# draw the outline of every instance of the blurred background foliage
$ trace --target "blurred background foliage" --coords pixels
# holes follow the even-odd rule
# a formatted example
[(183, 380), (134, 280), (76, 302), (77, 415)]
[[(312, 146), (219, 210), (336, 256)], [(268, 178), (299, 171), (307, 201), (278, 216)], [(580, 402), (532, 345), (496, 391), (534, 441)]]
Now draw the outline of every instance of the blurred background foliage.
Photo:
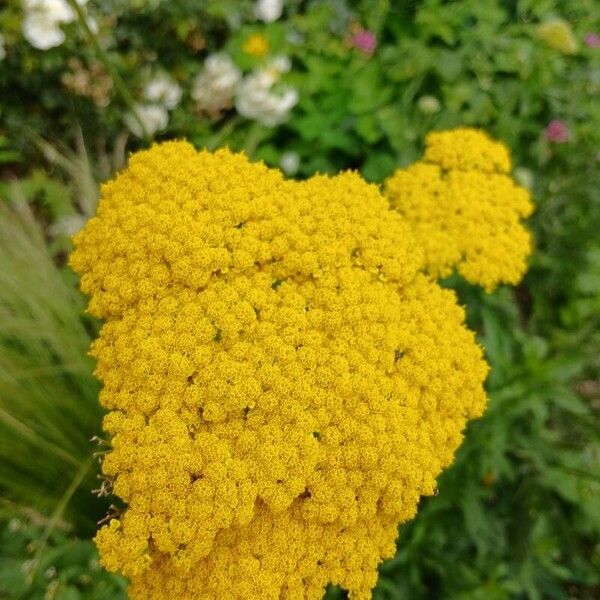
[[(57, 24), (46, 14), (46, 38), (26, 23), (30, 2), (9, 0), (0, 7), (0, 386), (0, 599), (125, 599), (124, 582), (99, 569), (90, 536), (115, 499), (89, 493), (98, 486), (98, 458), (104, 450), (93, 365), (85, 353), (98, 325), (81, 312), (85, 304), (65, 263), (70, 237), (94, 211), (100, 183), (125, 164), (127, 154), (157, 139), (187, 137), (198, 147), (231, 146), (299, 178), (352, 168), (376, 183), (420, 156), (427, 131), (464, 124), (481, 127), (510, 145), (517, 179), (532, 191), (538, 208), (530, 221), (537, 245), (526, 280), (516, 289), (503, 288), (488, 296), (455, 277), (443, 282), (458, 292), (491, 363), (489, 410), (484, 418), (470, 425), (454, 466), (439, 478), (439, 496), (423, 500), (417, 519), (401, 528), (396, 558), (383, 564), (374, 599), (592, 599), (600, 597), (600, 238), (600, 6), (596, 0), (287, 0), (278, 11), (262, 12), (250, 0), (105, 0), (76, 4), (63, 0), (72, 12)], [(217, 54), (230, 62), (216, 74), (237, 83), (226, 94), (210, 77), (209, 57)], [(256, 86), (251, 76), (269, 71), (272, 85)], [(65, 34), (61, 42), (49, 47), (48, 30)], [(162, 77), (167, 81), (158, 97), (148, 86)], [(344, 597), (343, 591), (330, 589), (327, 597)]]

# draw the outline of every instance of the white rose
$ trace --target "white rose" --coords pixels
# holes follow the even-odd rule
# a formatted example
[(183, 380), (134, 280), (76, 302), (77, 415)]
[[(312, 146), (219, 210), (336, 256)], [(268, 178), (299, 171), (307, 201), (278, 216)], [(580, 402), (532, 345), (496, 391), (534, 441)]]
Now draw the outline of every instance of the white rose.
[[(167, 109), (163, 106), (159, 105), (149, 105), (137, 104), (135, 108), (136, 114), (142, 122), (146, 133), (151, 136), (158, 131), (165, 129), (168, 124), (169, 117)], [(137, 117), (132, 113), (128, 113), (124, 118), (125, 123), (132, 133), (139, 137), (143, 137), (143, 132)]]
[[(50, 22), (57, 23), (69, 23), (75, 20), (76, 14), (66, 0), (25, 0), (24, 7), (27, 16), (35, 14), (42, 15)], [(83, 4), (81, 1), (79, 4)]]
[(179, 85), (171, 78), (164, 75), (160, 75), (147, 83), (144, 89), (144, 98), (150, 102), (164, 105), (168, 109), (173, 109), (179, 104), (182, 95), (182, 91)]
[[(66, 0), (24, 0), (24, 16), (22, 24), (23, 35), (31, 45), (38, 49), (45, 50), (61, 45), (65, 40), (65, 35), (59, 25), (76, 21), (77, 15)], [(97, 24), (90, 18), (88, 22), (92, 30), (97, 30)], [(77, 0), (79, 5), (85, 5), (88, 0)]]
[(258, 19), (264, 22), (269, 23), (276, 21), (281, 17), (283, 10), (283, 0), (258, 0), (255, 5), (255, 14)]
[(34, 13), (25, 17), (22, 24), (23, 35), (31, 45), (40, 50), (45, 50), (59, 46), (65, 41), (65, 35), (57, 22), (49, 21), (46, 15)]
[(287, 118), (290, 111), (298, 100), (298, 92), (294, 88), (284, 87), (277, 91), (271, 91), (278, 78), (277, 72), (272, 69), (260, 69), (250, 74), (240, 83), (236, 97), (236, 109), (244, 117), (255, 120), (267, 126), (272, 127), (284, 122)]
[(191, 92), (192, 97), (200, 110), (211, 112), (217, 112), (231, 105), (234, 94), (241, 77), (241, 72), (226, 54), (214, 54), (205, 59), (204, 70), (195, 78)]

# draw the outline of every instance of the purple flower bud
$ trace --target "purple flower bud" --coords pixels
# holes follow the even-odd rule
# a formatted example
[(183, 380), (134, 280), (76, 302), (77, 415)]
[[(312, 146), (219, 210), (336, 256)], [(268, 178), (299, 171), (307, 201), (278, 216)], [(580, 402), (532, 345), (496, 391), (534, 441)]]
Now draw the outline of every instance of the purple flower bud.
[(584, 37), (584, 41), (585, 45), (591, 48), (596, 48), (600, 47), (600, 35), (593, 33), (589, 32), (591, 33), (587, 33)]
[(367, 30), (362, 30), (355, 33), (352, 37), (352, 45), (357, 49), (362, 52), (366, 54), (372, 54), (377, 46), (377, 39), (375, 33)]
[(547, 126), (545, 130), (545, 136), (548, 141), (555, 143), (563, 143), (568, 142), (570, 138), (570, 134), (568, 126), (564, 121), (557, 119), (553, 119)]

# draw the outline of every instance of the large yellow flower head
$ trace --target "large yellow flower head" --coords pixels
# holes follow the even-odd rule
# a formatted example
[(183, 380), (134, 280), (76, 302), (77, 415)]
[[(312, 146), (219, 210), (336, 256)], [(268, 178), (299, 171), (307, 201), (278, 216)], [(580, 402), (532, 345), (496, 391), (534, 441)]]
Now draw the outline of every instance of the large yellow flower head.
[(128, 508), (99, 531), (96, 540), (104, 567), (131, 577), (130, 597), (137, 600), (320, 599), (328, 581), (349, 589), (352, 599), (369, 599), (381, 559), (393, 556), (398, 524), (413, 517), (420, 496), (434, 493), (436, 477), (452, 460), (467, 420), (480, 415), (486, 402), (482, 384), (488, 369), (452, 291), (444, 290), (420, 273), (422, 257), (399, 215), (391, 211), (377, 189), (352, 172), (296, 183), (240, 154), (199, 152), (186, 142), (168, 142), (132, 156), (128, 169), (103, 187), (98, 213), (76, 237), (70, 265), (81, 275), (81, 288), (90, 295), (89, 312), (106, 321), (92, 350), (103, 385), (100, 402), (110, 411), (104, 425), (113, 442), (102, 469)]
[(454, 130), (430, 133), (426, 138), (426, 149), (423, 159), (405, 169), (398, 169), (386, 182), (386, 192), (393, 206), (410, 226), (412, 232), (425, 252), (426, 270), (435, 278), (447, 277), (456, 269), (465, 279), (490, 291), (500, 283), (517, 284), (526, 272), (526, 260), (531, 251), (531, 236), (520, 220), (531, 214), (533, 207), (528, 191), (514, 182), (510, 176), (511, 162), (507, 148), (477, 129), (461, 128)]

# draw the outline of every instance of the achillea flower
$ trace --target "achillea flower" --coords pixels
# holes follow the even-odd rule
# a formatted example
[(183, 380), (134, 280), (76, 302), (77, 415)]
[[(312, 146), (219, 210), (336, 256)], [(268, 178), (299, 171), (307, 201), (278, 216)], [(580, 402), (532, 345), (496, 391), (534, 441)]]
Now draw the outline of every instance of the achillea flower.
[(542, 40), (546, 45), (564, 54), (575, 54), (578, 50), (578, 43), (570, 24), (566, 21), (557, 18), (550, 20), (538, 25), (536, 32), (538, 38)]
[(420, 274), (422, 256), (400, 216), (390, 210), (377, 188), (350, 171), (335, 177), (317, 176), (305, 182), (286, 181), (280, 172), (226, 151), (198, 152), (186, 142), (167, 142), (132, 156), (128, 169), (103, 187), (98, 213), (75, 238), (71, 263), (90, 299), (89, 312), (106, 321), (91, 351), (97, 360), (96, 376), (104, 383), (100, 401), (110, 411), (103, 426), (112, 437), (112, 448), (102, 468), (128, 509), (99, 531), (96, 540), (104, 567), (130, 576), (132, 600), (176, 600), (320, 598), (328, 581), (347, 587), (355, 600), (369, 600), (381, 559), (394, 555), (397, 525), (413, 517), (420, 496), (434, 493), (437, 474), (452, 461), (467, 420), (481, 415), (486, 403), (482, 383), (488, 370), (455, 296)]
[(400, 169), (386, 181), (386, 191), (392, 205), (402, 216), (425, 251), (426, 271), (435, 278), (447, 277), (456, 269), (465, 279), (490, 291), (500, 283), (518, 284), (526, 270), (526, 260), (531, 250), (530, 234), (521, 223), (521, 219), (530, 215), (533, 209), (528, 191), (514, 183), (509, 174), (511, 163), (507, 148), (476, 129), (462, 128), (456, 130), (430, 133), (426, 139), (426, 151), (422, 160), (404, 169)]
[(564, 121), (557, 119), (553, 119), (548, 125), (545, 130), (544, 135), (547, 140), (553, 143), (564, 143), (568, 142), (570, 138), (570, 134), (568, 126)]
[(243, 50), (246, 54), (257, 57), (263, 57), (268, 53), (269, 49), (269, 44), (267, 39), (263, 35), (257, 34), (253, 34), (244, 42), (243, 46)]

